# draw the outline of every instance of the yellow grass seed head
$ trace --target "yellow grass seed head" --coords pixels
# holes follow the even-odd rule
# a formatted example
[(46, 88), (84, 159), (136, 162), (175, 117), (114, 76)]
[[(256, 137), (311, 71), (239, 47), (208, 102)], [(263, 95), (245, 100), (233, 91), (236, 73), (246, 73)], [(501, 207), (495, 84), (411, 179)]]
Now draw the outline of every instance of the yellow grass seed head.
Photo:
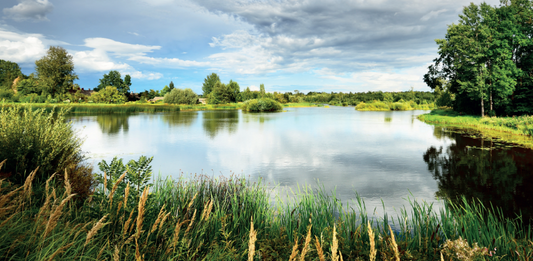
[(308, 227), (308, 231), (306, 237), (303, 249), (302, 250), (300, 257), (300, 261), (304, 261), (305, 259), (305, 257), (309, 248), (309, 246), (311, 239), (311, 230), (312, 226), (311, 223)]
[(372, 229), (369, 220), (367, 224), (370, 244), (370, 254), (369, 259), (370, 257), (370, 261), (374, 261), (376, 259), (377, 251), (376, 247), (375, 246), (375, 236)]
[(339, 259), (338, 255), (337, 254), (338, 246), (338, 242), (336, 234), (336, 225), (334, 224), (333, 232), (333, 236), (332, 249), (332, 261), (338, 261)]
[(75, 194), (71, 194), (66, 198), (61, 201), (60, 205), (56, 207), (50, 216), (45, 229), (44, 238), (46, 238), (49, 233), (56, 227), (58, 221), (62, 214), (62, 210), (66, 204)]
[(320, 261), (325, 261), (325, 258), (324, 253), (317, 236), (315, 236), (315, 244), (317, 251)]
[(391, 235), (391, 242), (394, 252), (396, 261), (400, 261), (399, 253), (398, 248), (398, 246), (395, 240), (395, 238), (394, 233), (389, 224), (389, 228)]
[(118, 186), (122, 181), (125, 177), (127, 173), (127, 169), (119, 178), (115, 183), (112, 189), (112, 190), (109, 195), (110, 204), (110, 208), (112, 206), (113, 198), (113, 196), (115, 192), (118, 187)]
[(255, 243), (257, 239), (257, 230), (256, 232), (253, 225), (253, 221), (251, 221), (251, 226), (249, 238), (248, 257), (248, 261), (253, 261), (255, 253)]
[(297, 256), (299, 251), (298, 250), (298, 238), (295, 238), (295, 243), (292, 250), (289, 260), (290, 261), (291, 261), (295, 260)]
[(108, 224), (104, 222), (108, 215), (109, 214), (107, 214), (101, 218), (93, 227), (89, 232), (87, 235), (86, 240), (84, 246), (86, 246), (96, 234), (98, 231), (99, 230), (106, 225)]

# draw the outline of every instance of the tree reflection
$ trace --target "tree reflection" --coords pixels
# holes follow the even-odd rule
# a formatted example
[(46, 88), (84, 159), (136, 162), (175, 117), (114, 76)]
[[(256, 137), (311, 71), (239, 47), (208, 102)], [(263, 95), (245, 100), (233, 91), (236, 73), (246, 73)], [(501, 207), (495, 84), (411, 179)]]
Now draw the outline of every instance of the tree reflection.
[(239, 111), (203, 111), (203, 126), (204, 130), (209, 137), (213, 138), (217, 135), (220, 130), (227, 129), (231, 133), (235, 132), (237, 128), (237, 125), (239, 121)]
[(198, 117), (198, 112), (177, 112), (179, 113), (163, 114), (162, 116), (162, 120), (170, 125), (175, 126), (179, 125), (190, 126)]
[(497, 146), (490, 141), (485, 141), (456, 133), (442, 132), (436, 132), (440, 138), (444, 134), (456, 142), (445, 148), (430, 147), (423, 156), (424, 160), (428, 165), (429, 170), (438, 183), (439, 190), (436, 195), (456, 202), (462, 196), (469, 198), (478, 198), (487, 206), (493, 205), (501, 208), (506, 216), (515, 217), (514, 213), (522, 212), (525, 218), (533, 218), (533, 200), (528, 192), (533, 184), (533, 176), (530, 172), (533, 168), (533, 151), (521, 148), (505, 148)]
[(100, 127), (102, 131), (102, 133), (109, 134), (116, 134), (122, 129), (125, 134), (128, 130), (129, 128), (128, 121), (129, 115), (127, 114), (110, 114), (106, 115), (100, 115), (96, 116), (96, 120)]

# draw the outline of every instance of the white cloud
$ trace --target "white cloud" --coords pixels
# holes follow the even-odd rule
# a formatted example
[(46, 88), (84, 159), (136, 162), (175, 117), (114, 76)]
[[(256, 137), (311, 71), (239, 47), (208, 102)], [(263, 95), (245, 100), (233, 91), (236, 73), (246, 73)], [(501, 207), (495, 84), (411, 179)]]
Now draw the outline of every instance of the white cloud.
[(429, 13), (420, 18), (421, 21), (427, 21), (432, 18), (437, 17), (439, 14), (447, 11), (447, 9), (443, 9), (436, 11), (432, 11)]
[(0, 58), (6, 60), (19, 63), (32, 63), (46, 54), (46, 47), (42, 40), (43, 36), (38, 34), (21, 34), (4, 30), (0, 27)]
[(187, 60), (183, 60), (176, 58), (159, 58), (149, 57), (141, 55), (137, 55), (135, 56), (131, 56), (128, 60), (136, 61), (136, 62), (169, 68), (175, 68), (198, 67), (203, 67), (210, 66), (210, 62), (202, 62)]
[(77, 68), (88, 71), (98, 71), (121, 70), (131, 70), (132, 68), (131, 66), (125, 63), (117, 63), (111, 60), (105, 51), (100, 49), (94, 49), (90, 51), (81, 51), (73, 52), (73, 61)]
[(85, 41), (85, 46), (96, 49), (105, 51), (106, 52), (111, 52), (115, 55), (120, 56), (142, 56), (146, 55), (146, 53), (161, 49), (161, 46), (149, 46), (145, 45), (133, 44), (124, 43), (105, 38), (86, 38)]
[(16, 5), (10, 8), (4, 8), (3, 11), (6, 16), (17, 21), (22, 21), (26, 20), (31, 19), (38, 21), (48, 21), (48, 18), (45, 16), (53, 10), (53, 5), (47, 0), (18, 0), (19, 4)]

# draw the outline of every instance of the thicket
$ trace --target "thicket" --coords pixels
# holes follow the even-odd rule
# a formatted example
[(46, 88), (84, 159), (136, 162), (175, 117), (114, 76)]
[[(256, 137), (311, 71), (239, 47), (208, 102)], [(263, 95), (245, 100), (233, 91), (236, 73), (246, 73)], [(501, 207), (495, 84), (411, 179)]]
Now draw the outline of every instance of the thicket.
[(434, 103), (426, 104), (427, 103), (418, 104), (411, 100), (412, 101), (404, 102), (406, 101), (391, 102), (373, 101), (368, 103), (362, 102), (358, 104), (355, 108), (356, 110), (367, 111), (388, 111), (393, 110), (393, 111), (416, 110), (430, 110), (436, 107)]
[(174, 104), (187, 104), (192, 105), (197, 103), (198, 101), (198, 95), (194, 93), (191, 88), (190, 90), (189, 88), (183, 89), (182, 89), (177, 88), (173, 89), (164, 96), (164, 101), (165, 103)]
[(533, 40), (533, 28), (531, 24), (533, 17), (533, 2), (528, 0), (501, 1), (500, 6), (491, 6), (485, 3), (477, 5), (472, 3), (464, 8), (460, 15), (458, 23), (449, 25), (444, 39), (437, 39), (438, 55), (424, 77), (424, 81), (435, 91), (443, 91), (449, 94), (454, 110), (462, 112), (484, 116), (503, 115), (520, 115), (533, 113)]
[(0, 158), (7, 160), (0, 174), (0, 178), (5, 178), (15, 184), (22, 184), (28, 176), (33, 175), (36, 181), (42, 183), (54, 173), (60, 173), (69, 172), (73, 183), (73, 189), (80, 197), (87, 197), (90, 193), (92, 182), (92, 168), (84, 163), (85, 157), (81, 149), (82, 142), (71, 127), (71, 123), (66, 121), (64, 116), (68, 111), (63, 109), (48, 113), (41, 109), (33, 110), (29, 107), (16, 106), (3, 106), (0, 110)]
[(267, 98), (262, 98), (258, 99), (255, 99), (246, 101), (243, 105), (242, 108), (243, 111), (252, 112), (270, 112), (281, 111), (283, 110), (283, 106), (278, 102), (274, 100)]

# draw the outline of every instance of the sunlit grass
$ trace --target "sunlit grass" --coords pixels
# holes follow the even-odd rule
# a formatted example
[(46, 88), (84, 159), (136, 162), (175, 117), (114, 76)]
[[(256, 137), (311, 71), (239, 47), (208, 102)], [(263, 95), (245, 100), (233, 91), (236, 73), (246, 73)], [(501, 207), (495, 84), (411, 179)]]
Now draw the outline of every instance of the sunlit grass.
[[(469, 247), (461, 246), (460, 250), (487, 259), (490, 254), (502, 260), (533, 258), (532, 229), (519, 219), (505, 219), (499, 210), (484, 206), (476, 201), (455, 205), (448, 203), (444, 209), (435, 209), (431, 204), (409, 201), (412, 211), (403, 210), (397, 217), (386, 216), (376, 219), (368, 216), (363, 199), (358, 197), (351, 205), (344, 203), (322, 188), (303, 187), (291, 194), (289, 198), (272, 206), (268, 188), (261, 183), (251, 183), (243, 178), (214, 178), (203, 176), (188, 177), (181, 177), (176, 180), (158, 178), (151, 187), (132, 194), (135, 188), (128, 185), (125, 190), (105, 189), (109, 187), (116, 188), (123, 180), (104, 180), (109, 186), (96, 188), (98, 192), (81, 206), (72, 203), (69, 185), (54, 184), (53, 178), (47, 181), (42, 199), (33, 198), (31, 186), (15, 187), (4, 181), (0, 184), (0, 259), (19, 260), (259, 260), (337, 260), (407, 260), (439, 260), (442, 253), (447, 260), (456, 254), (455, 246), (467, 242)], [(32, 184), (31, 175), (25, 184)]]

